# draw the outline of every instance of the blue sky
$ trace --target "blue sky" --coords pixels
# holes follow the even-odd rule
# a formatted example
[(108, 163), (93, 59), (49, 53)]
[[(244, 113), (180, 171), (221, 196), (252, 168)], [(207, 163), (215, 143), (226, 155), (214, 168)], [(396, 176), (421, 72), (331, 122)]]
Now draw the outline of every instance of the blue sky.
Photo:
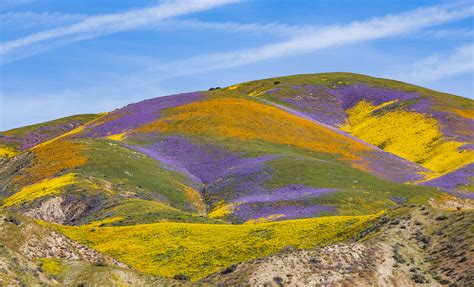
[(396, 79), (453, 94), (474, 98), (474, 1), (407, 1), (391, 0), (325, 1), (309, 0), (240, 0), (137, 1), (113, 0), (90, 1), (0, 0), (0, 21), (1, 27), (0, 54), (1, 130), (32, 124), (74, 114), (109, 111), (143, 99), (228, 85), (260, 78), (296, 74), (342, 71)]

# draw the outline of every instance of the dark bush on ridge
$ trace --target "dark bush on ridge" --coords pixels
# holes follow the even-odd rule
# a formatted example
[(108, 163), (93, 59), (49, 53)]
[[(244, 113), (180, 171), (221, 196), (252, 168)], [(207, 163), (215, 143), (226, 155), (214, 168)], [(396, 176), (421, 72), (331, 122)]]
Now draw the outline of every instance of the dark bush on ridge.
[(13, 224), (18, 226), (19, 224), (20, 226), (21, 222), (17, 217), (13, 216), (9, 216), (4, 220), (6, 221)]
[(439, 221), (445, 220), (449, 218), (445, 215), (441, 215), (435, 218), (435, 219)]
[(273, 278), (274, 282), (276, 282), (279, 286), (283, 286), (283, 279), (281, 277), (277, 276)]
[(189, 281), (190, 279), (191, 278), (187, 275), (183, 274), (178, 274), (174, 276), (173, 279), (178, 280)]
[(412, 280), (416, 283), (423, 284), (421, 283), (426, 283), (428, 282), (426, 278), (422, 275), (418, 273), (414, 273), (416, 274), (413, 274), (411, 278), (412, 278)]
[(221, 271), (221, 274), (224, 275), (234, 272), (237, 268), (237, 264), (232, 264), (234, 265), (229, 266)]
[(95, 261), (95, 266), (101, 267), (105, 267), (106, 265), (105, 261), (101, 260), (100, 260), (96, 262)]

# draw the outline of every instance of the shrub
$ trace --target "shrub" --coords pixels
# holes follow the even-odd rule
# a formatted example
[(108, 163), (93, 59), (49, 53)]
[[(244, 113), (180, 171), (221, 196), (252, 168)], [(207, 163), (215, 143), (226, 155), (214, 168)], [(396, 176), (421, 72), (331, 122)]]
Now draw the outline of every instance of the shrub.
[(281, 277), (277, 276), (276, 275), (273, 279), (273, 281), (279, 285), (279, 286), (283, 286), (283, 279)]
[(231, 265), (228, 267), (222, 270), (221, 273), (223, 275), (229, 274), (235, 271), (236, 270), (238, 265), (236, 264), (232, 264), (234, 265)]
[(316, 258), (311, 258), (309, 261), (310, 263), (315, 264), (320, 264), (321, 262), (322, 261)]
[(189, 281), (190, 279), (191, 278), (187, 275), (181, 273), (176, 275), (172, 278), (176, 280)]
[(425, 244), (429, 244), (431, 240), (431, 238), (430, 237), (425, 235), (421, 235), (419, 238), (419, 241)]
[(468, 261), (468, 257), (466, 256), (464, 256), (457, 262), (462, 263)]
[(400, 247), (398, 244), (394, 246), (393, 249), (394, 254), (393, 257), (396, 262), (400, 264), (405, 264), (406, 262), (405, 258), (404, 258), (400, 252)]
[(17, 225), (21, 225), (21, 221), (16, 217), (11, 215), (9, 216), (4, 220), (6, 221), (13, 224), (19, 226)]
[(94, 262), (95, 266), (101, 267), (105, 267), (106, 265), (105, 261), (101, 260), (96, 261), (95, 264)]
[(298, 249), (294, 246), (292, 245), (289, 245), (285, 246), (282, 250), (283, 253), (287, 253), (292, 252), (297, 250)]
[(389, 222), (389, 219), (385, 217), (383, 217), (380, 219), (380, 223), (383, 224), (385, 224)]
[(411, 278), (415, 283), (423, 284), (424, 283), (428, 283), (427, 279), (421, 274), (417, 273), (416, 273), (412, 275)]
[(390, 224), (391, 225), (397, 225), (401, 222), (400, 221), (399, 219), (395, 219), (391, 221)]
[(435, 219), (439, 221), (445, 220), (449, 218), (445, 215), (441, 215), (435, 218)]

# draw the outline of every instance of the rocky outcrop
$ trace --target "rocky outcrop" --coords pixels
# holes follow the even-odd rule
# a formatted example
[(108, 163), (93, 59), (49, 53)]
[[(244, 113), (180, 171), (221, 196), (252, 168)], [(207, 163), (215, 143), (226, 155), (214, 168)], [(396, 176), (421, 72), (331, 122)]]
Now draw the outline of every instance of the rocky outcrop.
[(83, 260), (89, 262), (100, 264), (105, 263), (126, 268), (126, 265), (100, 253), (86, 246), (80, 244), (54, 231), (50, 231), (48, 234), (39, 236), (32, 234), (20, 248), (20, 252), (28, 258), (55, 258), (68, 259)]
[(91, 210), (91, 206), (87, 201), (81, 200), (65, 200), (63, 197), (59, 196), (46, 199), (37, 205), (39, 206), (30, 208), (26, 211), (23, 214), (29, 217), (42, 220), (44, 221), (57, 223), (62, 224), (70, 224), (75, 222), (79, 220), (85, 216)]

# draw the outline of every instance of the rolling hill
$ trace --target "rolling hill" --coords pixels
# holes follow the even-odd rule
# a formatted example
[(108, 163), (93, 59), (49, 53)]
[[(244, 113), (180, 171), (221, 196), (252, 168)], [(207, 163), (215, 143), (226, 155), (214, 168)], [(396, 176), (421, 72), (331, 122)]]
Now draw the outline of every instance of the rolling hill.
[(431, 205), (433, 209), (472, 208), (474, 167), (474, 101), (400, 82), (347, 73), (328, 73), (271, 78), (197, 92), (155, 98), (132, 104), (108, 113), (73, 116), (31, 126), (0, 132), (0, 202), (4, 216), (24, 216), (35, 219), (31, 224), (92, 248), (144, 274), (170, 278), (199, 280), (233, 264), (278, 253), (286, 248), (308, 249), (360, 237), (386, 214), (403, 206)]

